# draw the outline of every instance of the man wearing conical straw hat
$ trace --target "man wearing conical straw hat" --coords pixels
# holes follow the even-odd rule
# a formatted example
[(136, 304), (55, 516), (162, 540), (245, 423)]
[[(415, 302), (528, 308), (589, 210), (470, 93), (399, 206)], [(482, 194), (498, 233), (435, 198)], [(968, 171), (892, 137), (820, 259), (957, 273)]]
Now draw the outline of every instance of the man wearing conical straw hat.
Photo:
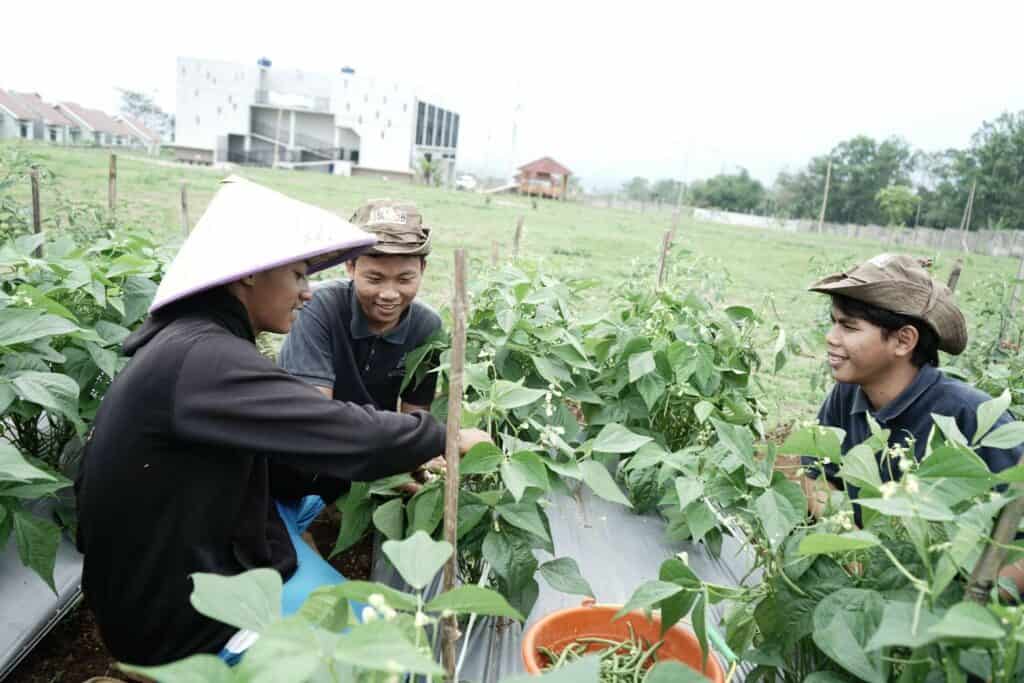
[[(133, 664), (159, 664), (204, 651), (229, 658), (238, 650), (235, 629), (200, 615), (189, 602), (192, 572), (232, 575), (256, 568), (275, 568), (284, 579), (283, 613), (293, 613), (315, 587), (345, 580), (298, 537), (319, 510), (317, 497), (335, 499), (346, 481), (364, 481), (409, 471), (444, 451), (445, 431), (428, 413), (403, 414), (329, 400), (308, 384), (272, 364), (258, 352), (253, 341), (259, 332), (287, 333), (298, 310), (311, 298), (306, 276), (359, 255), (374, 244), (375, 238), (333, 214), (233, 176), (225, 181), (167, 271), (150, 309), (150, 318), (124, 342), (131, 361), (113, 382), (101, 403), (76, 485), (79, 516), (78, 545), (85, 555), (82, 587), (112, 656)], [(488, 437), (478, 430), (464, 430), (459, 439), (463, 452)]]

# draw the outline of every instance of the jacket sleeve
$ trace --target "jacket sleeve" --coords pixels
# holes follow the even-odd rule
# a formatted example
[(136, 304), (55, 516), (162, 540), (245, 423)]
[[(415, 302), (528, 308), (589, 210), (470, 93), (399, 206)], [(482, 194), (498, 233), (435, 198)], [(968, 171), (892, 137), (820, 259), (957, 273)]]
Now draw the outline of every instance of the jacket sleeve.
[(194, 345), (184, 359), (173, 394), (172, 425), (177, 439), (224, 448), (226, 455), (233, 451), (265, 454), (301, 470), (349, 480), (367, 481), (411, 470), (444, 451), (445, 429), (427, 413), (402, 414), (328, 399), (311, 386), (262, 357), (252, 344), (240, 339), (205, 338)]

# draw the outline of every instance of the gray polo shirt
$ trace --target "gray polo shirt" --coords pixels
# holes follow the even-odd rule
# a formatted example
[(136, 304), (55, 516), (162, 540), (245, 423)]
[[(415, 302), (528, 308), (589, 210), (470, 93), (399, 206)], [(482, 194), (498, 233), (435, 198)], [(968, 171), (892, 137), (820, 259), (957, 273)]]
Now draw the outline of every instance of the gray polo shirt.
[[(371, 332), (365, 315), (355, 296), (355, 287), (349, 279), (319, 287), (300, 313), (285, 341), (280, 353), (280, 365), (291, 373), (315, 385), (332, 388), (334, 399), (366, 405), (371, 404), (380, 409), (395, 410), (405, 373), (405, 355), (423, 344), (442, 325), (439, 315), (427, 304), (414, 300), (395, 327), (381, 336)], [(401, 396), (403, 403), (430, 406), (436, 391), (437, 372), (429, 372), (419, 384), (412, 383)], [(437, 368), (438, 358), (429, 356), (424, 361), (429, 369)]]
[[(962, 433), (971, 440), (977, 428), (976, 410), (978, 406), (992, 397), (965, 383), (950, 377), (931, 365), (922, 366), (912, 383), (894, 400), (879, 411), (873, 411), (865, 393), (859, 385), (843, 383), (835, 385), (819, 411), (818, 420), (821, 425), (842, 428), (846, 433), (842, 446), (843, 454), (872, 435), (866, 417), (869, 413), (882, 428), (891, 430), (889, 445), (906, 446), (911, 435), (915, 441), (915, 457), (922, 460), (933, 424), (932, 413), (953, 417)], [(994, 474), (1015, 465), (1024, 451), (1024, 445), (1011, 450), (982, 447), (976, 451)], [(880, 454), (876, 454), (882, 481), (898, 480), (901, 475), (898, 466), (887, 461), (883, 466)], [(826, 478), (839, 489), (844, 488), (844, 482), (836, 476), (840, 465), (832, 463), (824, 466)], [(1013, 421), (1008, 412), (1000, 417), (992, 429)], [(846, 488), (851, 498), (857, 498), (858, 488), (847, 483)], [(816, 478), (819, 473), (816, 466), (808, 468), (808, 475)], [(856, 521), (860, 525), (860, 508), (855, 505)], [(808, 465), (815, 463), (815, 459), (804, 457), (803, 464)]]

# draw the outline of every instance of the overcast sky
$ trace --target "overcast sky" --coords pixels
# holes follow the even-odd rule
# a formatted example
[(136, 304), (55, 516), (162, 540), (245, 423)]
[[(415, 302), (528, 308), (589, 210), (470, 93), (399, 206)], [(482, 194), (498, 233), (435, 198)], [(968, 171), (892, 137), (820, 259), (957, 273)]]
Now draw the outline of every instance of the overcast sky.
[(180, 0), (174, 3), (101, 2), (90, 6), (55, 0), (43, 12), (33, 3), (6, 3), (0, 18), (0, 87), (40, 92), (48, 100), (68, 99), (113, 112), (117, 107), (116, 85), (152, 93), (166, 110), (174, 110), (175, 58), (181, 55), (251, 63), (265, 54), (277, 65), (330, 73), (347, 64), (361, 73), (399, 79), (453, 103), (463, 116), (459, 156), (464, 169), (507, 175), (514, 163), (551, 155), (582, 176), (586, 187), (614, 185), (634, 175), (694, 179), (743, 166), (768, 184), (782, 168), (796, 169), (843, 139), (862, 133), (879, 138), (898, 134), (920, 149), (964, 147), (983, 120), (1024, 108), (1024, 58), (1021, 51), (1024, 3), (1018, 2), (652, 2), (397, 2), (328, 3), (299, 0), (276, 4)]

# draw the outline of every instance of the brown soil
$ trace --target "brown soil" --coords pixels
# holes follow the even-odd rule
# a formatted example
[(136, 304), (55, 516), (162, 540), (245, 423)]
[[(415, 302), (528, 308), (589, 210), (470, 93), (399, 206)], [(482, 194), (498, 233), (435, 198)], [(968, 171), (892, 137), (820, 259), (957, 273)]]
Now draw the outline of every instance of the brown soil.
[[(111, 676), (115, 678), (124, 678), (102, 642), (97, 625), (90, 610), (82, 604), (74, 609), (39, 643), (22, 663), (5, 679), (6, 683), (81, 683), (94, 676)], [(372, 563), (373, 544), (372, 536), (368, 536), (363, 541), (328, 562), (349, 579), (369, 580)], [(323, 514), (311, 525), (310, 530), (322, 556), (328, 557), (337, 537), (339, 520), (336, 515)]]

